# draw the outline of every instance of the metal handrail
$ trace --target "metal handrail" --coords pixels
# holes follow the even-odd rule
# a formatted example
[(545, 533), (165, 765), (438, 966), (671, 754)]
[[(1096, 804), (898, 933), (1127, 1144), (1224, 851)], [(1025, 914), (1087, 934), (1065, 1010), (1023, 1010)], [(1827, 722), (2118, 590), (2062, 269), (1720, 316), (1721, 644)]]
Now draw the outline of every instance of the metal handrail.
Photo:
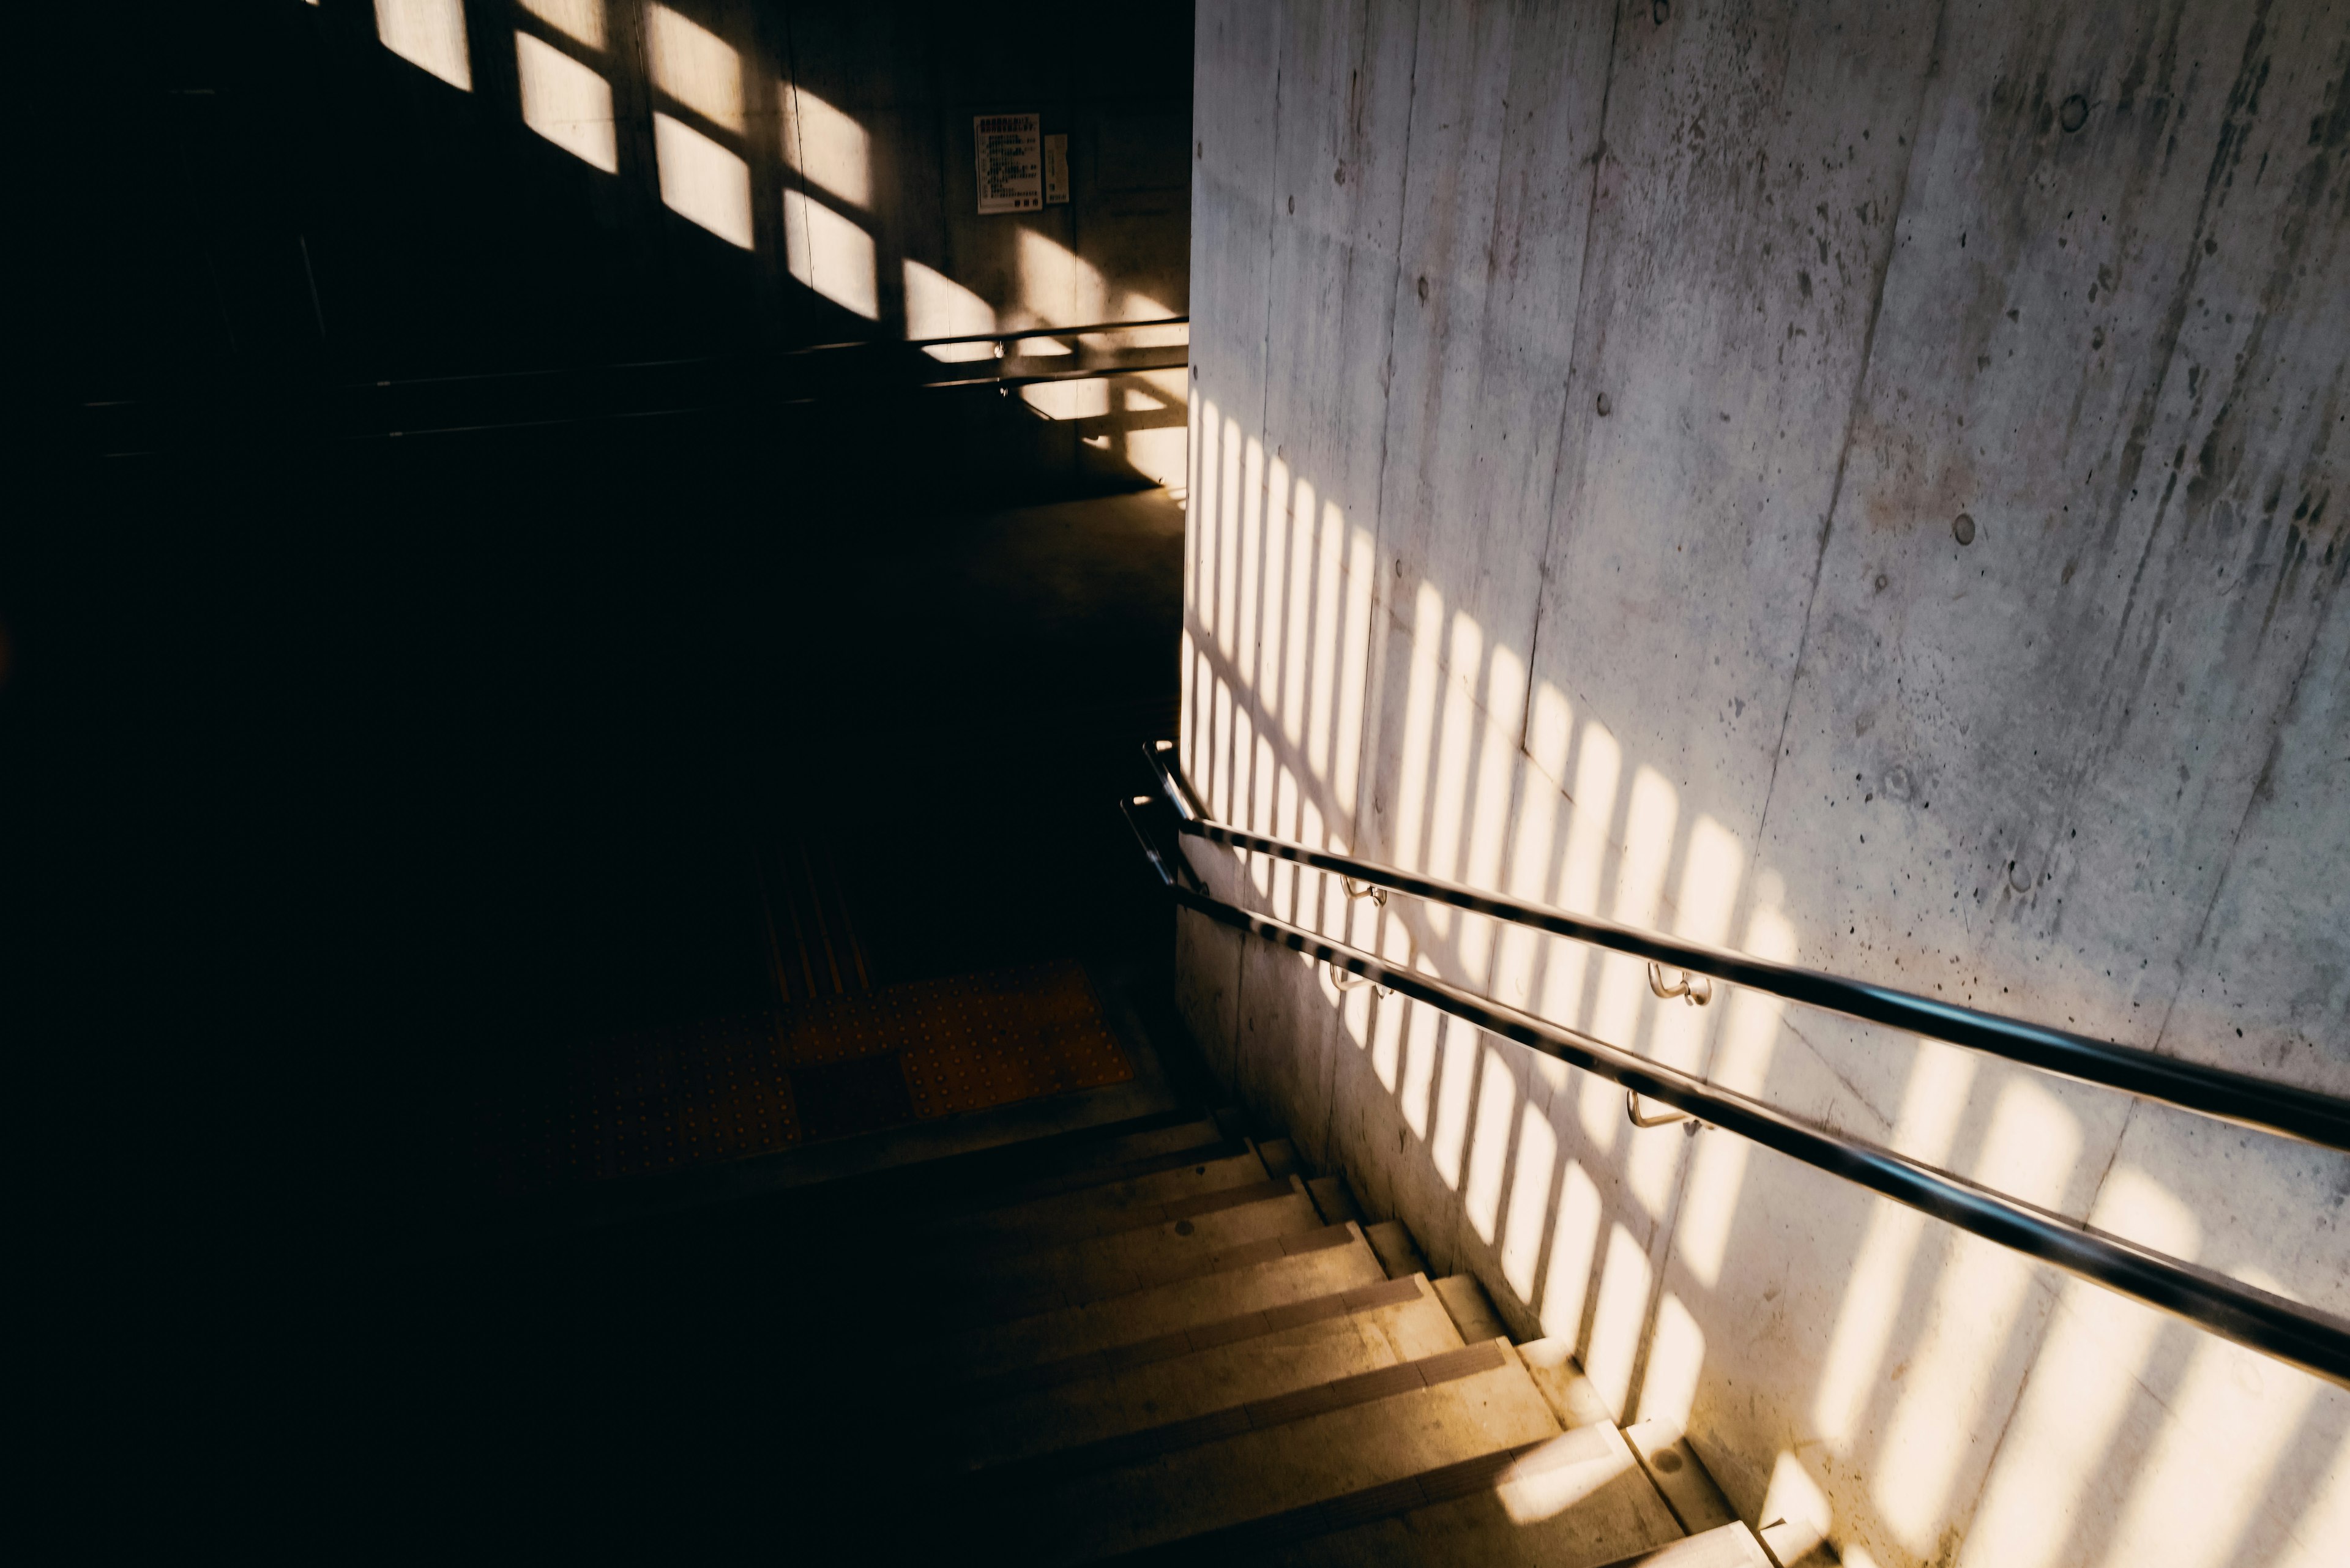
[(1332, 965), (1670, 1106), (1711, 1127), (1732, 1133), (1977, 1235), (2196, 1324), (2230, 1340), (2350, 1387), (2350, 1322), (2085, 1225), (1884, 1147), (1784, 1112), (1690, 1075), (1274, 919), (1250, 913), (1178, 877), (1128, 804), (1127, 817), (1166, 891), (1179, 902), (1211, 919)]
[(1742, 985), (1774, 996), (1914, 1033), (2074, 1080), (2106, 1086), (2218, 1119), (2341, 1150), (2350, 1150), (2350, 1100), (1894, 989), (1586, 917), (1466, 886), (1226, 826), (1210, 818), (1175, 760), (1170, 742), (1145, 748), (1182, 832), (1238, 849), (1262, 853), (1364, 882)]

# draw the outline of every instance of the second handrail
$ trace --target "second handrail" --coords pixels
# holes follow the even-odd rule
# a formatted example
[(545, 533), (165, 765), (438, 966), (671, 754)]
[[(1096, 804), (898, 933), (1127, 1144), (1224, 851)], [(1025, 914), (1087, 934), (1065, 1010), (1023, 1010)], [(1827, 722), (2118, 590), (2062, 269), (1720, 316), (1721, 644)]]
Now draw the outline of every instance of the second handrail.
[(1778, 997), (1914, 1033), (2082, 1082), (2103, 1085), (2214, 1118), (2350, 1152), (2350, 1100), (1890, 988), (1655, 933), (1225, 826), (1210, 818), (1176, 763), (1171, 742), (1144, 748), (1182, 832), (1237, 849), (1252, 851), (1741, 985)]

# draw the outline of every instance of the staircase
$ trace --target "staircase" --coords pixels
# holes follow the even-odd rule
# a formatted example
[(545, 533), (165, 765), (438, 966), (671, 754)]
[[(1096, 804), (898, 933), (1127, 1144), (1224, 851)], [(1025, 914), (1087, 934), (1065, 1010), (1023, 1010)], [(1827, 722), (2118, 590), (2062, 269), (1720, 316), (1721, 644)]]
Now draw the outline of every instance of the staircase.
[(932, 1453), (945, 1460), (971, 1523), (1006, 1562), (1510, 1564), (1762, 1567), (1770, 1561), (1674, 1432), (1617, 1429), (1562, 1344), (1513, 1344), (1472, 1277), (1432, 1280), (1403, 1226), (1364, 1223), (1339, 1176), (1308, 1179), (1285, 1140), (1250, 1138), (1233, 1112), (1191, 1119), (1164, 1116), (1055, 1140), (1006, 1180), (929, 1183), (910, 1276), (936, 1330), (920, 1354), (936, 1397)]

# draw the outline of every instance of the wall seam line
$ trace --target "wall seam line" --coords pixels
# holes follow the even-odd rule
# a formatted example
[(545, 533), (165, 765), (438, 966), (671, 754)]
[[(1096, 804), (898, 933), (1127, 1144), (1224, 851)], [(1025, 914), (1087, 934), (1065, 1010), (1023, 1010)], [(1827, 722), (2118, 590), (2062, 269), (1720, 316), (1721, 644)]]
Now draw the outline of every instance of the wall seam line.
[[(1575, 320), (1566, 357), (1565, 388), (1570, 394), (1576, 383), (1583, 317), (1590, 275), (1592, 244), (1601, 165), (1607, 153), (1607, 125), (1611, 104), (1621, 15), (1620, 5), (1611, 15), (1606, 71), (1603, 79), (1596, 145), (1589, 160), (1591, 176), (1586, 193), (1582, 256), (1578, 265)], [(1563, 394), (1554, 461), (1544, 504), (1545, 517), (1544, 542), (1538, 564), (1541, 583), (1528, 639), (1527, 672), (1517, 737), (1518, 751), (1532, 760), (1527, 749), (1532, 702), (1544, 617), (1549, 596), (1549, 568), (1558, 530), (1557, 487), (1567, 452), (1565, 432), (1574, 410), (1572, 401)], [(1563, 794), (1566, 781), (1558, 781)]]

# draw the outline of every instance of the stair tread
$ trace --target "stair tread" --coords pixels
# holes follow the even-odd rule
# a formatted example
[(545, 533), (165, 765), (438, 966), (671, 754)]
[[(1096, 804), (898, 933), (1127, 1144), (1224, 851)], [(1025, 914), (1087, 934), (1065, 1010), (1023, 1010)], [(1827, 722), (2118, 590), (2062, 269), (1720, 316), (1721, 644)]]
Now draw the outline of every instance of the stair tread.
[(948, 1335), (948, 1359), (971, 1378), (1158, 1338), (1162, 1335), (1378, 1282), (1384, 1277), (1375, 1256), (1353, 1227), (1336, 1227), (1281, 1240), (1285, 1244), (1278, 1255), (1094, 1302), (1050, 1306), (1042, 1311), (970, 1324)]
[(1505, 1342), (1493, 1342), (1496, 1364), (1473, 1375), (1150, 1457), (1140, 1462), (1069, 1479), (1037, 1490), (1031, 1516), (1056, 1521), (1053, 1539), (1035, 1543), (1045, 1561), (1080, 1562), (1168, 1544), (1376, 1488), (1479, 1456), (1503, 1452), (1557, 1435), (1557, 1424)]
[(1461, 1347), (1461, 1340), (1422, 1276), (1297, 1303), (1295, 1321), (1262, 1325), (1226, 1321), (1149, 1360), (1096, 1356), (1037, 1369), (1052, 1379), (973, 1410), (959, 1424), (964, 1453), (974, 1464), (1009, 1461), (1190, 1418)]
[(1075, 1241), (1016, 1251), (1004, 1244), (943, 1265), (975, 1291), (1004, 1295), (1059, 1291), (1096, 1297), (1115, 1293), (1114, 1282), (1128, 1281), (1123, 1290), (1198, 1271), (1199, 1261), (1222, 1250), (1279, 1235), (1324, 1229), (1326, 1224), (1300, 1187), (1281, 1180), (1211, 1193), (1182, 1205), (1179, 1215)]
[[(1249, 1560), (1292, 1568), (1450, 1568), (1455, 1564), (1518, 1568), (1626, 1568), (1630, 1563), (1672, 1564), (1672, 1568), (1745, 1568), (1750, 1559), (1737, 1555), (1654, 1556), (1690, 1545), (1616, 1428), (1602, 1422), (1528, 1447), (1482, 1478), (1461, 1474), (1423, 1478), (1416, 1489), (1396, 1488), (1388, 1498), (1357, 1497), (1316, 1518), (1284, 1521), (1302, 1537)], [(1456, 1490), (1457, 1494), (1410, 1504), (1409, 1492)], [(1706, 1552), (1724, 1551), (1724, 1542), (1709, 1542)], [(1349, 1514), (1370, 1514), (1357, 1522), (1344, 1522)], [(1313, 1526), (1335, 1522), (1341, 1527), (1317, 1531)]]
[(985, 1237), (1018, 1238), (1014, 1244), (1024, 1247), (1065, 1242), (1156, 1221), (1160, 1208), (1236, 1188), (1263, 1185), (1270, 1179), (1259, 1157), (1248, 1146), (1218, 1145), (1213, 1151), (1191, 1151), (1192, 1158), (1154, 1157), (1155, 1169), (1109, 1177), (1093, 1184), (1060, 1187), (951, 1217), (935, 1227), (939, 1245), (951, 1248), (980, 1246)]
[(1345, 1226), (1294, 1230), (1170, 1261), (1152, 1270), (1100, 1269), (1062, 1288), (970, 1297), (967, 1322), (1007, 1321), (1127, 1296), (1180, 1281), (1237, 1271), (1253, 1264), (1346, 1244), (1354, 1233)]
[(1387, 1220), (1365, 1227), (1367, 1237), (1391, 1277), (1401, 1278), (1416, 1273), (1431, 1272), (1409, 1231), (1399, 1220)]
[(1044, 1486), (1085, 1474), (1138, 1465), (1155, 1456), (1199, 1447), (1248, 1431), (1265, 1431), (1338, 1410), (1371, 1404), (1503, 1368), (1507, 1359), (1499, 1340), (1464, 1345), (1227, 1404), (1180, 1419), (1161, 1420), (1089, 1442), (1066, 1446), (986, 1469), (983, 1473), (992, 1484)]

